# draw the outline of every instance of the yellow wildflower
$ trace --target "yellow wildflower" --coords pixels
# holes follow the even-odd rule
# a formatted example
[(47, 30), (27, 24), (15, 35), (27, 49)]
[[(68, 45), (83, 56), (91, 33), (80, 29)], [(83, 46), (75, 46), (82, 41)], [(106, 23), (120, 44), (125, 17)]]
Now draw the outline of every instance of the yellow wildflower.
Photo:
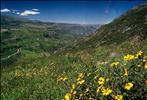
[(72, 89), (75, 89), (76, 85), (74, 83), (72, 86)]
[(100, 85), (97, 89), (96, 93), (97, 91), (97, 93), (100, 92), (101, 87)]
[(86, 87), (86, 92), (90, 91), (89, 86), (87, 89)]
[(129, 55), (124, 56), (124, 60), (126, 61), (130, 61), (136, 58), (135, 57), (134, 55), (127, 54)]
[(82, 81), (78, 81), (77, 84), (82, 84), (86, 81), (84, 80), (80, 80)]
[(83, 78), (84, 77), (84, 73), (80, 73), (78, 77)]
[(103, 85), (101, 88), (101, 91), (104, 91), (105, 89), (105, 87)]
[(63, 76), (64, 77), (60, 77), (56, 80), (59, 81), (66, 81), (67, 79), (66, 75), (65, 77)]
[(133, 83), (129, 82), (130, 83), (125, 84), (124, 88), (127, 90), (129, 90), (133, 87)]
[(83, 78), (84, 78), (84, 73), (79, 73), (77, 81), (78, 80), (79, 80)]
[(64, 76), (63, 81), (66, 81), (67, 79), (67, 77), (65, 77)]
[(100, 85), (104, 84), (105, 80), (105, 78), (104, 77), (100, 77), (98, 81), (98, 82)]
[(147, 64), (146, 62), (144, 67), (147, 68)]
[(71, 94), (70, 93), (66, 93), (65, 98), (65, 100), (71, 100)]
[(118, 62), (114, 62), (110, 64), (111, 67), (116, 66), (120, 63)]
[(104, 87), (102, 87), (101, 91), (104, 96), (106, 96), (110, 94), (111, 92), (112, 94), (112, 90)]
[(114, 99), (117, 100), (122, 100), (123, 98), (123, 96), (121, 95), (118, 95), (114, 96)]
[(72, 84), (71, 92), (73, 92), (76, 87), (76, 85), (74, 84)]
[(141, 51), (137, 52), (136, 56), (138, 59), (138, 57), (143, 55), (143, 53), (144, 52)]
[(75, 83), (74, 85), (73, 83), (71, 90), (71, 94), (73, 92), (76, 87)]
[(128, 76), (128, 69), (126, 67), (124, 70), (125, 73), (123, 74), (126, 76)]
[(75, 91), (73, 91), (74, 96), (77, 92)]

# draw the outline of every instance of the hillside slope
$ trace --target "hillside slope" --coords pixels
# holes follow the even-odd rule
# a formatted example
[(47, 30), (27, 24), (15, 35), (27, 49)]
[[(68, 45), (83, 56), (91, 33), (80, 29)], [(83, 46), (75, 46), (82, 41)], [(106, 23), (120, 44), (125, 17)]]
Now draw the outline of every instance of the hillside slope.
[(119, 17), (110, 23), (106, 25), (101, 26), (96, 32), (88, 37), (82, 39), (76, 44), (74, 45), (80, 48), (86, 49), (87, 48), (96, 47), (100, 45), (109, 45), (113, 44), (115, 45), (119, 45), (127, 41), (133, 42), (137, 43), (147, 39), (147, 4), (143, 4), (143, 5), (138, 6), (128, 11), (124, 14)]
[[(35, 54), (32, 56), (37, 57), (43, 55), (49, 56), (55, 52), (60, 48), (65, 47), (72, 44), (73, 42), (82, 37), (90, 33), (95, 31), (98, 27), (100, 25), (84, 25), (74, 24), (58, 23), (44, 22), (26, 19), (19, 17), (15, 17), (3, 15), (1, 17), (1, 50), (2, 64), (3, 62), (7, 64), (8, 64), (13, 62), (22, 55), (28, 55), (30, 58), (32, 53)], [(16, 53), (18, 54), (14, 56), (9, 56), (15, 54), (20, 48), (20, 53)]]
[[(57, 50), (53, 49), (50, 57), (47, 49), (53, 46), (47, 46), (51, 44), (50, 43), (54, 45), (57, 44), (52, 42), (56, 40), (58, 43), (58, 39), (54, 39), (50, 40), (53, 36), (45, 34), (42, 38), (42, 34), (38, 28), (31, 28), (30, 30), (17, 32), (18, 35), (21, 34), (19, 38), (12, 42), (13, 38), (11, 38), (8, 43), (6, 39), (3, 40), (3, 50), (7, 50), (12, 51), (14, 47), (16, 47), (15, 52), (11, 53), (10, 57), (12, 55), (16, 55), (21, 52), (19, 61), (14, 60), (16, 63), (10, 65), (10, 67), (2, 67), (1, 82), (1, 88), (2, 92), (1, 94), (2, 100), (17, 99), (25, 100), (28, 99), (34, 100), (39, 99), (60, 100), (64, 98), (70, 100), (68, 99), (91, 100), (95, 99), (106, 100), (114, 100), (112, 99), (121, 100), (137, 100), (135, 99), (144, 100), (146, 97), (147, 92), (146, 84), (147, 66), (146, 59), (147, 49), (146, 28), (146, 23), (147, 5), (145, 4), (133, 9), (129, 11), (109, 24), (103, 26), (99, 29), (93, 34), (81, 39), (72, 45), (63, 48), (59, 51), (61, 52), (53, 53)], [(3, 38), (7, 38), (14, 36), (14, 33), (5, 32), (7, 33), (3, 34)], [(24, 32), (27, 37), (23, 37)], [(20, 45), (21, 44), (21, 49), (18, 49)], [(73, 40), (70, 39), (68, 42)]]

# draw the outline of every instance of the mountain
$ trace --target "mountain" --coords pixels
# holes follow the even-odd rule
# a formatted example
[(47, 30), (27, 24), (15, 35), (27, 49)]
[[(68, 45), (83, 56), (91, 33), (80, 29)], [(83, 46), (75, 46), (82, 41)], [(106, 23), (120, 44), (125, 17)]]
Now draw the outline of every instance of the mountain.
[(93, 32), (102, 25), (96, 25), (84, 24), (86, 25), (78, 24), (74, 24), (60, 23), (48, 22), (44, 22), (36, 20), (30, 20), (26, 18), (18, 17), (11, 16), (5, 15), (1, 15), (1, 28), (4, 29), (16, 28), (29, 27), (36, 28), (34, 27), (40, 28), (44, 27), (46, 29), (53, 29), (53, 30), (57, 29), (66, 31), (70, 33), (81, 35), (88, 34)]
[(95, 48), (99, 46), (117, 45), (115, 46), (117, 46), (122, 44), (126, 42), (128, 42), (136, 44), (136, 45), (142, 42), (142, 40), (144, 45), (147, 39), (147, 27), (146, 29), (147, 23), (147, 4), (143, 4), (141, 5), (136, 7), (128, 11), (110, 23), (106, 25), (101, 26), (99, 29), (97, 29), (95, 33), (83, 38), (75, 44), (75, 47), (70, 47), (77, 50), (78, 49), (89, 49), (94, 47)]
[[(88, 34), (94, 32), (98, 27), (99, 29), (99, 25), (88, 25), (72, 24), (60, 23), (44, 22), (33, 20), (25, 19), (20, 17), (16, 17), (3, 15), (1, 17), (1, 56), (2, 58), (6, 58), (10, 55), (16, 52), (20, 47), (22, 52), (24, 49), (25, 51), (39, 53), (45, 52), (48, 53), (52, 53), (59, 49), (60, 48), (65, 47), (72, 44), (73, 42), (82, 37)], [(7, 62), (8, 61), (4, 62), (7, 63)]]
[(72, 29), (72, 32), (77, 32), (73, 29), (81, 30), (77, 27), (82, 25), (72, 25), (61, 23), (44, 23), (36, 21), (34, 22), (28, 22), (20, 21), (24, 24), (17, 24), (19, 27), (12, 26), (8, 23), (5, 27), (1, 33), (1, 52), (2, 68), (1, 81), (2, 99), (22, 99), (20, 100), (32, 99), (34, 100), (39, 99), (60, 100), (64, 98), (69, 99), (73, 99), (85, 100), (92, 99), (109, 100), (114, 99), (134, 100), (138, 99), (143, 100), (146, 98), (146, 78), (147, 70), (146, 72), (147, 36), (147, 32), (146, 28), (147, 20), (147, 4), (143, 4), (136, 7), (130, 10), (116, 19), (110, 23), (101, 27), (91, 34), (83, 35), (86, 37), (81, 37), (81, 32), (77, 33), (72, 33), (66, 30)]

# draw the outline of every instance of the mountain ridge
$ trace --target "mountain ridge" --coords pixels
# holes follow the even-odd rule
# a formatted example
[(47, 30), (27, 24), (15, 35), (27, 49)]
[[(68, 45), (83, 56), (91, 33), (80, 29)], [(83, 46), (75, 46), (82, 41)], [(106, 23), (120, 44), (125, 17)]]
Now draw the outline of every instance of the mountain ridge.
[(97, 28), (96, 32), (90, 35), (89, 36), (82, 39), (76, 44), (74, 45), (76, 46), (85, 45), (83, 46), (86, 50), (86, 47), (96, 47), (96, 45), (105, 45), (116, 44), (120, 44), (124, 42), (128, 39), (130, 40), (132, 37), (132, 39), (136, 37), (141, 38), (138, 40), (146, 40), (147, 36), (147, 32), (146, 23), (145, 23), (147, 19), (144, 17), (147, 16), (147, 4), (142, 4), (128, 11), (124, 14), (123, 14), (119, 17), (115, 19), (111, 23), (104, 25), (102, 25), (98, 30)]

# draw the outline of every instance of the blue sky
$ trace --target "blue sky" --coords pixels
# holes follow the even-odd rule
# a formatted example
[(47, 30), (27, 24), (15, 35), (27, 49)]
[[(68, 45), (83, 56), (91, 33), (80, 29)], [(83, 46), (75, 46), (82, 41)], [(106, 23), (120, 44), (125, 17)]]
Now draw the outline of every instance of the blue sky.
[(24, 1), (24, 0), (19, 2), (17, 1), (2, 1), (1, 6), (1, 13), (16, 16), (20, 16), (25, 18), (29, 18), (35, 20), (39, 20), (47, 22), (51, 22), (68, 23), (88, 24), (104, 24), (110, 22), (114, 19), (133, 7), (137, 5), (141, 4), (145, 1)]

